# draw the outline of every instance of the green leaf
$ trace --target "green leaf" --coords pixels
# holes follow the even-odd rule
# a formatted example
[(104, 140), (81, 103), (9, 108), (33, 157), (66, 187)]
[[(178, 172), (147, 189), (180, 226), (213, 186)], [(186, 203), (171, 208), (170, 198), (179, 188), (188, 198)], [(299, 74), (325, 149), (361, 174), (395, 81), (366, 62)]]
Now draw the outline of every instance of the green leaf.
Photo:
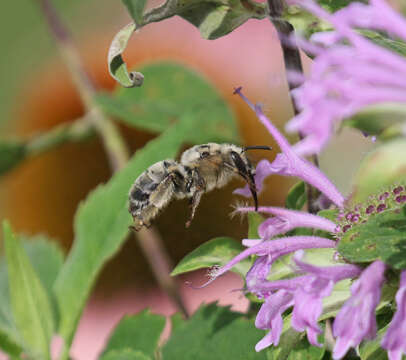
[(308, 342), (306, 338), (302, 338), (296, 345), (296, 346), (292, 348), (287, 359), (290, 360), (321, 360), (323, 357), (325, 352), (325, 348), (320, 348), (312, 345)]
[(163, 316), (151, 314), (147, 309), (138, 314), (133, 316), (124, 316), (116, 327), (111, 335), (103, 352), (102, 360), (113, 350), (118, 351), (128, 349), (140, 351), (147, 356), (153, 357), (158, 345), (158, 342), (165, 325), (165, 319)]
[(261, 223), (265, 220), (263, 216), (260, 214), (256, 212), (250, 212), (246, 215), (248, 215), (248, 239), (260, 239), (260, 237), (258, 233), (258, 228)]
[(146, 355), (140, 351), (138, 351), (130, 349), (122, 349), (120, 350), (113, 350), (104, 355), (99, 359), (102, 360), (152, 360), (152, 358)]
[(25, 143), (16, 141), (0, 141), (0, 176), (13, 168), (21, 161), (26, 157), (26, 147)]
[(136, 28), (135, 24), (130, 23), (117, 33), (112, 42), (109, 49), (108, 54), (108, 66), (111, 76), (123, 86), (126, 87), (130, 87), (141, 86), (144, 78), (142, 74), (137, 72), (128, 72), (127, 67), (122, 58), (122, 54), (126, 47), (131, 36)]
[(176, 328), (171, 335), (168, 342), (164, 346), (162, 350), (163, 360), (205, 360), (209, 359), (214, 360), (219, 360), (230, 359), (237, 360), (266, 359), (266, 353), (262, 352), (256, 353), (254, 348), (256, 343), (260, 340), (263, 335), (262, 331), (255, 328), (253, 322), (246, 319), (242, 314), (230, 311), (229, 308), (219, 307), (214, 304), (203, 306), (182, 326)]
[(262, 19), (267, 16), (266, 7), (262, 4), (248, 0), (238, 1), (240, 0), (167, 0), (163, 5), (151, 10), (144, 15), (143, 24), (160, 21), (173, 16), (178, 15), (191, 23), (198, 28), (203, 38), (208, 39), (215, 39), (228, 34), (246, 21), (251, 18)]
[(306, 201), (306, 195), (305, 182), (301, 181), (292, 186), (292, 187), (289, 191), (286, 200), (286, 207), (289, 209), (297, 210), (301, 210), (303, 207)]
[(406, 43), (402, 41), (398, 40), (392, 39), (385, 35), (384, 33), (370, 30), (360, 30), (359, 32), (364, 36), (372, 41), (376, 44), (393, 51), (402, 56), (406, 56)]
[(67, 344), (71, 343), (73, 334), (82, 311), (96, 278), (104, 263), (118, 251), (128, 232), (128, 226), (133, 222), (127, 208), (128, 190), (134, 181), (144, 170), (157, 161), (175, 156), (180, 146), (187, 137), (187, 132), (191, 130), (187, 126), (171, 127), (159, 137), (151, 141), (132, 158), (124, 169), (114, 175), (108, 183), (95, 189), (80, 206), (76, 215), (74, 224), (75, 232), (75, 239), (73, 247), (56, 281), (55, 290), (61, 315), (60, 332)]
[(45, 289), (42, 284), (22, 247), (19, 239), (14, 235), (8, 222), (4, 221), (3, 226), (5, 251), (7, 260), (11, 307), (14, 320), (18, 331), (24, 343), (25, 351), (33, 357), (38, 357), (42, 359), (50, 359), (50, 343), (54, 328), (54, 323), (51, 305)]
[(145, 0), (122, 0), (125, 5), (127, 8), (131, 16), (134, 20), (138, 28), (142, 26), (143, 20), (143, 14), (145, 6), (147, 1)]
[(406, 217), (402, 212), (385, 211), (371, 216), (366, 223), (352, 226), (348, 231), (344, 233), (338, 245), (338, 252), (346, 259), (354, 263), (370, 262), (379, 259), (397, 269), (406, 269)]
[[(35, 271), (48, 294), (54, 311), (55, 324), (57, 323), (58, 315), (54, 295), (52, 289), (54, 281), (63, 263), (63, 255), (62, 250), (58, 247), (56, 243), (51, 241), (44, 236), (37, 236), (29, 238), (21, 236), (23, 243), (24, 249)], [(0, 349), (12, 356), (18, 356), (22, 351), (22, 341), (21, 337), (18, 333), (12, 314), (10, 299), (10, 295), (8, 283), (8, 275), (5, 260), (2, 256), (0, 259)]]
[(230, 109), (213, 86), (193, 70), (179, 64), (171, 62), (161, 62), (144, 66), (141, 70), (148, 80), (142, 87), (136, 90), (119, 88), (114, 95), (101, 94), (96, 97), (97, 103), (102, 107), (104, 111), (129, 125), (155, 132), (162, 132), (170, 126), (180, 121), (189, 121), (195, 123), (197, 131), (190, 131), (189, 140), (194, 143), (203, 143), (208, 141), (223, 142), (238, 142), (239, 138), (235, 121)]
[(345, 121), (344, 124), (351, 127), (356, 128), (370, 135), (377, 135), (382, 140), (386, 140), (391, 139), (397, 136), (401, 136), (402, 134), (401, 128), (406, 120), (406, 106), (398, 103), (387, 103), (383, 104), (369, 106), (363, 109), (348, 120)]
[[(292, 264), (293, 262), (291, 258), (294, 255), (290, 254), (291, 255), (286, 255), (279, 258), (272, 264), (272, 270), (270, 274), (267, 279), (273, 281), (283, 279), (290, 278), (296, 275), (296, 270)], [(305, 261), (312, 264), (319, 266), (327, 266), (335, 264), (334, 257), (335, 249), (310, 249), (306, 250), (306, 254)]]
[(390, 187), (393, 184), (406, 181), (406, 158), (404, 155), (406, 152), (406, 141), (404, 138), (394, 140), (383, 144), (367, 155), (363, 160), (355, 178), (351, 200), (352, 204), (356, 204), (361, 203), (367, 200), (369, 196), (378, 193), (381, 189)]
[(377, 332), (377, 336), (374, 340), (370, 341), (364, 341), (359, 348), (359, 352), (361, 360), (388, 360), (387, 351), (381, 347), (381, 341), (388, 327), (389, 326), (385, 326), (385, 327), (381, 329)]
[[(244, 250), (243, 246), (238, 242), (231, 238), (225, 237), (218, 237), (204, 243), (183, 258), (174, 269), (171, 274), (173, 276), (192, 271), (203, 268), (208, 268), (217, 265), (223, 266), (242, 251)], [(245, 259), (234, 266), (231, 270), (243, 276), (246, 274), (251, 264), (251, 259)]]

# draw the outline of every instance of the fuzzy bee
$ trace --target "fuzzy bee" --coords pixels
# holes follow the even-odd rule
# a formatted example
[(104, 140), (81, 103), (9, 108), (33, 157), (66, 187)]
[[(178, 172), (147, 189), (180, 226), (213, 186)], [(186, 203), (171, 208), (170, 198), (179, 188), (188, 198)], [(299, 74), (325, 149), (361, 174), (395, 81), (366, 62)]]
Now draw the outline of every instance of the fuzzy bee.
[(217, 188), (224, 187), (234, 176), (240, 176), (247, 182), (253, 197), (256, 210), (258, 205), (257, 196), (254, 178), (255, 171), (246, 155), (246, 150), (257, 149), (271, 150), (269, 146), (251, 146), (242, 148), (232, 144), (225, 144), (210, 143), (194, 146), (183, 153), (179, 162), (169, 159), (158, 162), (151, 166), (136, 179), (129, 192), (129, 211), (133, 217), (134, 221), (133, 229), (139, 230), (144, 226), (150, 226), (151, 222), (168, 203), (173, 199), (189, 198), (191, 213), (189, 219), (186, 223), (186, 227), (189, 227), (203, 194)]

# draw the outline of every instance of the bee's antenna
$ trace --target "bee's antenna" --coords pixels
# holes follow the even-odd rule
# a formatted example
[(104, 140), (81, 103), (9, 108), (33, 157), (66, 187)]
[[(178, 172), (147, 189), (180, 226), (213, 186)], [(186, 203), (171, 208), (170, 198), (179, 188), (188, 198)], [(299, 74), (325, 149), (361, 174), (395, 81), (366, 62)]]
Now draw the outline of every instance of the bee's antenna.
[(248, 150), (272, 150), (272, 147), (263, 145), (259, 145), (257, 146), (248, 146), (243, 148), (243, 152), (247, 151)]

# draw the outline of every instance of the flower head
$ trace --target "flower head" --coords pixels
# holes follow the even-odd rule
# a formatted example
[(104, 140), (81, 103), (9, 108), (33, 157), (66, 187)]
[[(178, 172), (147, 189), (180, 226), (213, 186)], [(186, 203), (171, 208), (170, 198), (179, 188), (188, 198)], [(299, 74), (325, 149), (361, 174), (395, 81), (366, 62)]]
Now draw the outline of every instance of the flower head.
[[(294, 147), (296, 153), (303, 156), (318, 153), (325, 146), (338, 122), (354, 114), (364, 107), (385, 102), (406, 102), (406, 59), (394, 52), (373, 43), (355, 32), (353, 28), (362, 28), (382, 30), (405, 39), (406, 21), (381, 0), (372, 0), (368, 5), (355, 2), (331, 15), (310, 0), (290, 0), (289, 4), (295, 4), (303, 7), (319, 17), (331, 23), (335, 28), (335, 32), (320, 33), (314, 34), (311, 39), (313, 43), (309, 46), (302, 42), (315, 56), (310, 75), (301, 86), (296, 89), (292, 93), (301, 112), (287, 124), (286, 129), (292, 132), (299, 132), (305, 136), (303, 140), (297, 143)], [(315, 43), (324, 45), (324, 47), (316, 45)]]

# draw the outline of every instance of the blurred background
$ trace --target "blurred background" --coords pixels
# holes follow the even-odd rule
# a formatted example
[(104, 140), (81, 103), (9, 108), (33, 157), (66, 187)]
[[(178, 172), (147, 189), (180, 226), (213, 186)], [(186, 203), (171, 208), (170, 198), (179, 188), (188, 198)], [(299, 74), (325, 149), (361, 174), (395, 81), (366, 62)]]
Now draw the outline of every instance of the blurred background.
[[(160, 23), (148, 25), (132, 38), (124, 56), (131, 68), (164, 60), (171, 60), (192, 68), (209, 81), (227, 102), (235, 117), (243, 145), (274, 145), (273, 141), (243, 102), (232, 94), (234, 86), (243, 86), (247, 97), (262, 104), (266, 113), (280, 128), (293, 114), (288, 94), (281, 53), (275, 30), (269, 22), (251, 20), (231, 34), (215, 41), (202, 40), (197, 30), (182, 19), (173, 18)], [(23, 137), (47, 130), (58, 124), (71, 121), (82, 116), (84, 109), (35, 0), (21, 0), (17, 2), (8, 2), (0, 13), (0, 37), (3, 55), (0, 59), (0, 124), (2, 137)], [(68, 252), (73, 240), (73, 217), (79, 203), (97, 184), (107, 181), (111, 175), (106, 156), (98, 139), (92, 138), (83, 143), (69, 143), (27, 161), (0, 178), (0, 218), (8, 218), (16, 231), (31, 234), (44, 233), (53, 238)], [(129, 239), (114, 259), (109, 262), (102, 273), (80, 324), (73, 348), (73, 358), (78, 359), (95, 359), (111, 329), (123, 314), (136, 312), (148, 306), (155, 312), (170, 314), (175, 309), (158, 288), (149, 267), (134, 239)], [(240, 199), (231, 192), (243, 183), (236, 181), (223, 189), (214, 191), (204, 196), (192, 226), (185, 230), (184, 223), (189, 210), (186, 201), (173, 202), (155, 222), (174, 264), (201, 243), (218, 236), (230, 236), (240, 240), (247, 231), (247, 221), (229, 217), (233, 205)], [(121, 2), (102, 0), (72, 1), (54, 0), (54, 4), (66, 25), (70, 30), (88, 71), (100, 90), (113, 91), (117, 85), (109, 75), (107, 68), (107, 51), (113, 36), (131, 20)], [(362, 158), (374, 145), (360, 134), (346, 129), (330, 145), (321, 157), (321, 167), (346, 195), (350, 191), (352, 174)], [(195, 309), (200, 302), (220, 299), (220, 304), (233, 304), (235, 309), (244, 310), (246, 304), (241, 293), (229, 291), (242, 286), (240, 280), (232, 275), (225, 276), (204, 290), (192, 290), (184, 285), (185, 279), (200, 282), (206, 273), (200, 272), (178, 279), (189, 310)], [(287, 191), (295, 180), (275, 176), (267, 181), (265, 189), (259, 199), (260, 204), (282, 205)], [(119, 125), (132, 153), (157, 134)], [(252, 152), (251, 157), (255, 163), (265, 155), (272, 159), (276, 153)], [(310, 60), (304, 58), (306, 70), (310, 67)], [(158, 5), (152, 2), (148, 6)]]

